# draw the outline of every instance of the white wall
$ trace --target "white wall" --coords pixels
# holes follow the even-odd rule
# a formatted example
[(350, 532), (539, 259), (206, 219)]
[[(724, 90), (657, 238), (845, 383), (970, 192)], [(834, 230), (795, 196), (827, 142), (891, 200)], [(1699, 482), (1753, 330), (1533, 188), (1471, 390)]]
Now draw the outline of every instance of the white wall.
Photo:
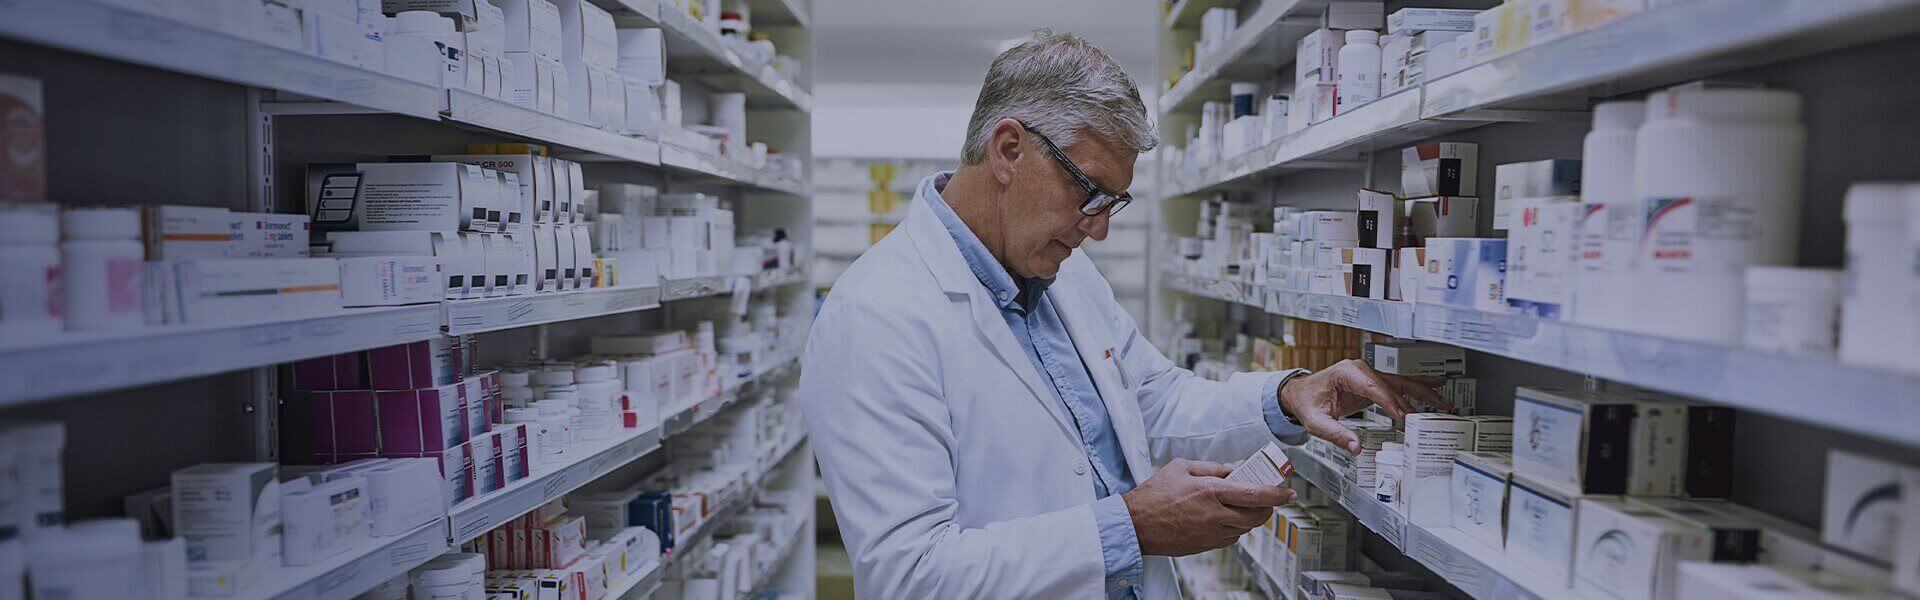
[(815, 156), (829, 158), (901, 159), (934, 159), (958, 161), (965, 130), (979, 87), (977, 83), (951, 85), (878, 83), (836, 83), (820, 82), (814, 92), (813, 128)]

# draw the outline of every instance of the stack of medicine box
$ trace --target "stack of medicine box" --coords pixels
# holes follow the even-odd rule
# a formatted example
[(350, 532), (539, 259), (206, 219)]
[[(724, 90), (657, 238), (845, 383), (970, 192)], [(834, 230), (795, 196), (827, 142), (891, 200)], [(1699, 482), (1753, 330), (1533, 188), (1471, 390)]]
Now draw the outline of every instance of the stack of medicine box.
[[(651, 334), (597, 336), (591, 340), (591, 351), (595, 357), (610, 359), (619, 362), (631, 405), (623, 409), (623, 418), (628, 428), (638, 428), (662, 421), (691, 407), (708, 396), (703, 373), (707, 367), (684, 331), (668, 331)], [(634, 413), (628, 417), (624, 412)]]
[(276, 463), (205, 463), (172, 472), (168, 492), (172, 499), (172, 533), (186, 541), (188, 588), (203, 596), (233, 596), (257, 583), (263, 570), (281, 566), (283, 554), (282, 488)]
[(563, 62), (563, 27), (560, 7), (547, 0), (506, 0), (503, 4), (506, 25), (505, 29), (503, 69), (508, 101), (529, 109), (564, 116), (571, 112), (573, 87), (570, 76)]
[[(514, 75), (513, 66), (506, 58), (508, 18), (502, 8), (487, 0), (380, 0), (378, 9), (390, 16), (406, 11), (431, 11), (453, 20), (458, 38), (463, 44), (459, 57), (461, 62), (459, 82), (448, 86), (477, 95), (503, 100), (511, 99), (508, 86)], [(372, 0), (346, 0), (353, 2), (368, 2)], [(328, 3), (309, 1), (309, 5)]]
[(1345, 295), (1362, 298), (1387, 299), (1393, 296), (1395, 278), (1393, 261), (1401, 239), (1402, 202), (1391, 193), (1362, 188), (1357, 193), (1355, 220), (1357, 244), (1339, 249), (1339, 267)]
[(1509, 231), (1507, 247), (1505, 297), (1512, 311), (1550, 319), (1560, 319), (1572, 311), (1578, 231), (1582, 214), (1579, 198), (1581, 165), (1579, 160), (1553, 159), (1497, 165), (1495, 171), (1495, 202), (1494, 229)]
[(1342, 571), (1351, 568), (1356, 559), (1360, 537), (1358, 525), (1350, 514), (1319, 497), (1308, 501), (1275, 508), (1271, 522), (1273, 538), (1279, 543), (1278, 562), (1266, 561), (1269, 571), (1275, 574), (1279, 585), (1284, 589), (1296, 590), (1300, 588), (1306, 573), (1321, 571)]
[(1427, 69), (1431, 61), (1429, 54), (1452, 49), (1452, 46), (1441, 47), (1471, 32), (1474, 27), (1474, 17), (1481, 11), (1469, 9), (1403, 8), (1387, 16), (1387, 35), (1381, 37), (1382, 61), (1381, 93), (1382, 97), (1419, 86), (1432, 77), (1437, 77), (1452, 71), (1428, 74)]
[(586, 0), (555, 0), (560, 13), (561, 60), (571, 86), (569, 91), (570, 107), (564, 108), (556, 106), (557, 112), (571, 119), (599, 128), (615, 131), (625, 131), (627, 106), (625, 78), (619, 73), (619, 42), (612, 14)]
[[(1435, 255), (1451, 251), (1455, 244), (1450, 242), (1435, 243), (1434, 239), (1474, 239), (1478, 228), (1477, 193), (1478, 146), (1472, 143), (1436, 142), (1407, 147), (1402, 150), (1401, 189), (1405, 219), (1405, 246), (1397, 251), (1394, 260), (1400, 266), (1394, 287), (1402, 300), (1450, 304), (1472, 309), (1475, 287), (1471, 278), (1448, 279), (1444, 270), (1453, 264), (1437, 264)], [(1486, 285), (1498, 290), (1502, 265), (1495, 261)], [(1495, 240), (1500, 256), (1504, 258), (1504, 240)], [(1471, 274), (1474, 263), (1462, 262), (1464, 273)], [(1478, 246), (1472, 246), (1466, 254), (1477, 256)], [(1485, 306), (1492, 307), (1504, 302), (1487, 302)], [(1446, 302), (1441, 298), (1454, 298), (1459, 302)]]
[(477, 495), (488, 493), (530, 475), (526, 425), (502, 423), (502, 401), (497, 372), (474, 370), (472, 342), (455, 337), (438, 337), (429, 340), (303, 361), (295, 365), (295, 389), (307, 391), (312, 419), (312, 460), (320, 464), (341, 463), (368, 458), (431, 458), (439, 461), (445, 500), (455, 506)]
[(618, 285), (658, 285), (662, 278), (662, 267), (670, 263), (671, 258), (668, 250), (647, 248), (645, 219), (656, 215), (660, 195), (656, 187), (626, 183), (607, 183), (598, 188), (596, 197), (599, 213), (594, 216), (594, 252), (604, 263), (609, 261), (617, 267)]
[(1364, 334), (1361, 330), (1322, 322), (1289, 318), (1282, 323), (1281, 339), (1283, 343), (1278, 349), (1278, 369), (1304, 368), (1311, 370), (1323, 370), (1343, 360), (1360, 358)]
[(560, 598), (594, 598), (594, 594), (621, 587), (642, 574), (647, 566), (655, 564), (661, 559), (658, 537), (645, 528), (635, 527), (601, 539), (570, 564), (551, 568), (528, 567), (518, 558), (525, 553), (494, 539), (499, 538), (533, 541), (533, 536), (513, 536), (504, 526), (476, 541), (490, 568), (486, 576), (485, 587), (489, 595), (514, 598), (537, 598), (540, 590), (557, 591)]
[[(447, 300), (527, 294), (533, 291), (529, 275), (536, 258), (525, 225), (531, 173), (513, 173), (483, 165), (449, 161), (415, 162), (308, 165), (309, 196), (316, 224), (328, 230), (320, 246), (338, 258), (382, 257), (408, 267), (437, 264), (445, 286), (440, 289)], [(433, 290), (410, 288), (403, 296), (409, 301)]]
[(579, 163), (546, 156), (544, 147), (519, 144), (471, 144), (465, 155), (434, 155), (432, 161), (461, 163), (497, 170), (510, 175), (519, 182), (519, 202), (525, 224), (518, 228), (509, 227), (511, 237), (504, 246), (518, 252), (523, 264), (514, 274), (527, 273), (532, 291), (542, 292), (612, 286), (619, 278), (620, 266), (616, 259), (598, 257), (593, 250), (593, 235), (595, 228), (589, 219), (594, 195), (586, 187)]
[[(1504, 530), (1471, 522), (1468, 507), (1453, 505), (1455, 527), (1476, 531), (1475, 537), (1555, 581), (1568, 582), (1583, 593), (1636, 598), (1671, 598), (1677, 561), (1752, 562), (1767, 545), (1762, 525), (1720, 500), (1731, 494), (1733, 411), (1722, 407), (1686, 405), (1655, 394), (1595, 392), (1522, 387), (1515, 393), (1514, 420), (1527, 426), (1529, 434), (1513, 445), (1510, 472), (1488, 467), (1487, 461), (1461, 456), (1462, 463), (1481, 467), (1454, 473), (1458, 501), (1489, 503), (1499, 497), (1495, 490), (1506, 487)], [(1625, 562), (1605, 567), (1579, 557), (1584, 552), (1609, 552), (1610, 539), (1626, 540), (1644, 550), (1625, 554)]]
[(308, 565), (338, 554), (371, 538), (398, 536), (445, 517), (447, 506), (440, 481), (439, 461), (428, 458), (372, 458), (331, 465), (312, 467), (282, 467), (282, 510), (284, 526), (284, 563), (290, 566)]
[(1341, 267), (1342, 249), (1356, 247), (1359, 243), (1358, 215), (1355, 211), (1315, 210), (1299, 212), (1298, 225), (1290, 251), (1296, 269), (1305, 269), (1306, 287), (1302, 291), (1313, 293), (1345, 296), (1350, 294), (1347, 287), (1348, 279)]
[(665, 251), (665, 261), (660, 270), (667, 279), (720, 276), (731, 270), (734, 245), (734, 224), (732, 211), (720, 208), (718, 198), (707, 194), (688, 193), (684, 194), (667, 194), (660, 197), (655, 216), (642, 219), (643, 229), (642, 242), (647, 249)]
[(148, 290), (143, 294), (148, 324), (231, 322), (280, 318), (320, 313), (341, 308), (343, 288), (357, 295), (379, 282), (342, 271), (343, 265), (329, 258), (308, 257), (309, 218), (304, 215), (240, 212), (218, 207), (155, 205), (141, 208), (142, 240), (145, 248)]

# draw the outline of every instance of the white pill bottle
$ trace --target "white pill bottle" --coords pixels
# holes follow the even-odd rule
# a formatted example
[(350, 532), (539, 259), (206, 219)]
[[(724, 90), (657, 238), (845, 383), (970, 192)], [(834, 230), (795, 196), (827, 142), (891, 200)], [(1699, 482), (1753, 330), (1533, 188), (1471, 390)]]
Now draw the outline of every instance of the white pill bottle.
[(1595, 106), (1593, 124), (1583, 143), (1581, 211), (1577, 221), (1576, 277), (1572, 319), (1580, 324), (1620, 329), (1629, 320), (1630, 312), (1626, 299), (1625, 279), (1629, 274), (1634, 246), (1643, 222), (1634, 188), (1634, 168), (1637, 131), (1646, 116), (1646, 103), (1641, 101), (1605, 102)]
[(1743, 273), (1749, 265), (1792, 265), (1796, 260), (1806, 131), (1799, 121), (1801, 97), (1790, 91), (1749, 88), (1713, 88), (1697, 82), (1657, 92), (1648, 100), (1646, 118), (1636, 135), (1634, 187), (1645, 220), (1636, 244), (1629, 291), (1631, 315), (1625, 329), (1654, 335), (1721, 344), (1738, 344), (1743, 327)]

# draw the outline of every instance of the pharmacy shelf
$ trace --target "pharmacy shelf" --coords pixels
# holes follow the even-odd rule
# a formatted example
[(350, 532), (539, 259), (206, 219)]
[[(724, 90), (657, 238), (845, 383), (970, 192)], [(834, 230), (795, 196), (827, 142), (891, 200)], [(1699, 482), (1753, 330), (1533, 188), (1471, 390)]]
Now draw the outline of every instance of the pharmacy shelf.
[(1920, 30), (1920, 1), (1886, 0), (1851, 2), (1807, 2), (1799, 0), (1696, 0), (1664, 4), (1594, 29), (1530, 47), (1427, 83), (1423, 117), (1442, 117), (1476, 109), (1519, 107), (1514, 104), (1562, 93), (1599, 97), (1650, 88), (1846, 47), (1861, 45)]
[(620, 585), (610, 587), (602, 598), (608, 600), (624, 600), (644, 598), (650, 598), (663, 582), (665, 571), (664, 564), (657, 560), (648, 566), (647, 570), (639, 576), (634, 577)]
[[(1168, 177), (1168, 196), (1206, 192), (1254, 177), (1325, 168), (1360, 168), (1359, 151), (1388, 149), (1492, 123), (1516, 121), (1585, 121), (1587, 99), (1614, 96), (1920, 31), (1920, 0), (1883, 0), (1872, 2), (1806, 2), (1794, 0), (1695, 0), (1665, 4), (1599, 27), (1507, 54), (1377, 101), (1296, 132), (1246, 154)], [(1162, 109), (1189, 110), (1199, 104), (1178, 94), (1192, 73), (1163, 98)], [(1224, 86), (1206, 97), (1225, 99)]]
[(660, 163), (682, 173), (714, 178), (776, 192), (799, 196), (809, 195), (809, 187), (805, 181), (793, 176), (755, 168), (746, 164), (723, 157), (691, 149), (680, 144), (669, 141), (660, 143)]
[[(737, 600), (745, 600), (756, 597), (756, 592), (773, 586), (775, 576), (781, 572), (781, 568), (792, 555), (793, 551), (813, 539), (810, 535), (811, 524), (809, 519), (802, 519), (793, 527), (787, 542), (776, 550), (776, 559), (765, 569), (755, 575), (751, 586), (743, 590)], [(793, 448), (798, 449), (797, 442)]]
[(587, 156), (568, 156), (583, 161), (622, 161), (647, 165), (658, 165), (661, 161), (660, 143), (650, 138), (624, 135), (517, 105), (500, 99), (490, 98), (462, 90), (446, 90), (445, 116), (449, 121), (585, 152)]
[[(1299, 40), (1315, 29), (1318, 15), (1328, 4), (1328, 0), (1264, 0), (1253, 14), (1240, 14), (1241, 22), (1219, 49), (1208, 55), (1195, 57), (1194, 68), (1179, 78), (1159, 99), (1159, 115), (1163, 118), (1175, 113), (1197, 111), (1205, 100), (1228, 100), (1228, 84), (1234, 80), (1263, 81), (1271, 79), (1279, 69), (1293, 62)], [(1200, 9), (1192, 16), (1196, 23), (1204, 9)], [(1188, 4), (1206, 4), (1197, 0), (1189, 0)]]
[(1255, 295), (1253, 285), (1168, 272), (1161, 279), (1171, 289), (1220, 300), (1241, 303), (1283, 316), (1355, 327), (1391, 336), (1444, 343), (1530, 363), (1872, 437), (1911, 447), (1920, 447), (1920, 406), (1910, 401), (1920, 384), (1920, 376), (1840, 363), (1834, 360), (1791, 356), (1601, 328), (1517, 314), (1490, 313), (1431, 304), (1353, 298), (1270, 289)]
[(810, 16), (800, 4), (802, 0), (748, 0), (751, 23), (752, 27), (779, 26), (797, 26), (803, 28), (810, 28)]
[(1285, 593), (1278, 577), (1269, 569), (1267, 565), (1258, 561), (1242, 546), (1242, 542), (1237, 542), (1225, 548), (1230, 556), (1240, 563), (1243, 569), (1252, 575), (1250, 578), (1255, 587), (1267, 598), (1271, 600), (1277, 600), (1293, 597)]
[(749, 108), (788, 109), (811, 112), (812, 95), (798, 83), (787, 77), (771, 64), (749, 60), (716, 32), (695, 21), (687, 10), (659, 0), (598, 0), (598, 4), (612, 11), (620, 27), (657, 27), (663, 30), (667, 48), (666, 66), (669, 77), (679, 81), (693, 81), (716, 91), (738, 91), (746, 93)]
[(1360, 151), (1395, 148), (1421, 140), (1484, 125), (1490, 121), (1455, 118), (1424, 120), (1420, 117), (1422, 89), (1411, 89), (1381, 99), (1307, 128), (1288, 134), (1273, 142), (1230, 159), (1200, 168), (1197, 172), (1176, 173), (1168, 178), (1169, 196), (1199, 193), (1231, 186), (1253, 177), (1323, 169), (1361, 168)]
[(733, 486), (721, 490), (717, 508), (691, 532), (677, 539), (673, 551), (666, 557), (666, 568), (672, 568), (680, 564), (676, 561), (677, 557), (685, 554), (687, 550), (698, 548), (710, 540), (721, 524), (739, 516), (753, 500), (758, 490), (779, 467), (789, 459), (800, 454), (798, 450), (804, 446), (807, 439), (805, 435), (796, 435), (779, 454), (779, 458), (771, 462), (765, 469), (749, 474), (744, 481), (745, 485)]
[(353, 598), (405, 573), (450, 550), (444, 521), (436, 519), (398, 536), (379, 538), (324, 561), (307, 566), (270, 568), (262, 572), (257, 583), (234, 597), (242, 600), (265, 599), (284, 600)]
[[(745, 276), (726, 277), (722, 276), (713, 276), (664, 281), (660, 295), (663, 302), (727, 295), (732, 293), (736, 280)], [(761, 271), (750, 278), (751, 291), (758, 292), (807, 281), (806, 269), (796, 268)]]
[[(398, 307), (343, 309), (318, 315), (229, 324), (159, 326), (112, 333), (61, 333), (42, 340), (16, 339), (0, 342), (0, 407), (78, 394), (98, 392), (214, 374), (432, 338), (440, 332), (439, 304), (424, 304)], [(195, 352), (181, 352), (181, 348), (195, 348)]]
[(1223, 0), (1177, 0), (1174, 4), (1167, 8), (1162, 20), (1162, 26), (1166, 29), (1195, 28), (1199, 27), (1202, 16), (1208, 9), (1221, 6), (1234, 6), (1238, 2)]
[(445, 99), (440, 89), (306, 54), (297, 48), (287, 49), (167, 17), (108, 5), (91, 0), (10, 0), (0, 3), (0, 37), (259, 88), (272, 89), (381, 111), (437, 120)]
[(663, 431), (658, 427), (619, 436), (615, 439), (589, 444), (575, 444), (573, 457), (568, 463), (540, 471), (500, 489), (469, 500), (451, 511), (449, 529), (455, 544), (469, 541), (646, 455), (660, 448)]
[(445, 301), (445, 318), (443, 322), (447, 335), (461, 335), (497, 331), (527, 326), (589, 318), (656, 308), (661, 304), (661, 286), (631, 286), (529, 294), (492, 298)]
[(664, 419), (662, 427), (667, 436), (679, 435), (744, 400), (750, 400), (770, 386), (776, 386), (790, 374), (798, 370), (799, 362), (796, 353), (789, 352), (776, 359), (751, 378), (732, 388), (726, 389), (719, 396), (700, 401)]
[(1415, 337), (1633, 385), (1865, 435), (1911, 447), (1920, 447), (1920, 404), (1913, 401), (1920, 386), (1920, 376), (1844, 364), (1831, 359), (1796, 357), (1721, 345), (1675, 340), (1656, 336), (1591, 327), (1521, 315), (1487, 313), (1419, 303), (1415, 307)]
[(1368, 490), (1361, 490), (1326, 460), (1300, 448), (1285, 448), (1297, 476), (1304, 477), (1354, 515), (1359, 523), (1386, 539), (1404, 553), (1471, 597), (1483, 600), (1527, 600), (1571, 598), (1572, 594), (1565, 585), (1556, 585), (1548, 578), (1515, 563), (1500, 552), (1451, 528), (1423, 526), (1411, 523), (1373, 498)]

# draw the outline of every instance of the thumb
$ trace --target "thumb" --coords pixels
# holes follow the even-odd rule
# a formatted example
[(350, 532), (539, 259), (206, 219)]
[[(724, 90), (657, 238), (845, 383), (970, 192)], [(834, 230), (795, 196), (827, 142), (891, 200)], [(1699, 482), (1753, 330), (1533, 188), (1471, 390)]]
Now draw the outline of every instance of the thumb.
[(1191, 475), (1206, 477), (1218, 477), (1223, 478), (1231, 474), (1232, 470), (1224, 465), (1217, 463), (1205, 461), (1188, 461), (1186, 464), (1188, 471)]
[(1302, 423), (1312, 435), (1329, 441), (1355, 455), (1359, 455), (1361, 448), (1359, 439), (1356, 433), (1327, 414), (1317, 411), (1298, 416)]

